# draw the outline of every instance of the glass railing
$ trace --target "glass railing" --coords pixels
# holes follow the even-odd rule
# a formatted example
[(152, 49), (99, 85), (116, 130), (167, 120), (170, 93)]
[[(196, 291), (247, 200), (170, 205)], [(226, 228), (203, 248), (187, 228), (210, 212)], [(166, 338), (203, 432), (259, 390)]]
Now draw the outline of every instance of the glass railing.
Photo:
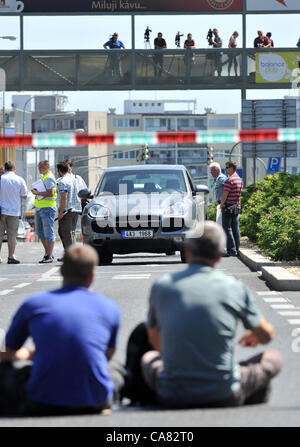
[(199, 50), (177, 50), (142, 50), (136, 51), (136, 81), (137, 85), (147, 85), (149, 84), (166, 86), (166, 88), (183, 85), (197, 85), (201, 84), (216, 85), (220, 85), (225, 83), (234, 84), (241, 79), (241, 50), (232, 49), (222, 50), (217, 49)]
[[(90, 50), (12, 51), (6, 50), (0, 51), (0, 67), (6, 71), (6, 91), (26, 90), (30, 91), (73, 90), (102, 90), (163, 89), (216, 89), (287, 88), (292, 86), (294, 69), (300, 68), (300, 49), (246, 49), (223, 49), (204, 49), (186, 50), (182, 49), (166, 50)], [(243, 64), (243, 54), (246, 58)]]

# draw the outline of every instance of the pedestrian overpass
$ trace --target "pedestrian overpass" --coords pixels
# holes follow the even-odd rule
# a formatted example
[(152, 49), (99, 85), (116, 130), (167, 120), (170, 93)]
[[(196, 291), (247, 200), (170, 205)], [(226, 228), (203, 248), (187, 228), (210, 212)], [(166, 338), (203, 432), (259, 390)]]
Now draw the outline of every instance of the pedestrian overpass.
[[(272, 76), (263, 79), (257, 75), (257, 68), (261, 57), (273, 57), (279, 55), (284, 60), (292, 57), (295, 70), (300, 68), (300, 52), (298, 48), (285, 49), (227, 49), (198, 49), (192, 50), (187, 61), (187, 50), (181, 49), (163, 50), (162, 68), (159, 77), (155, 75), (157, 61), (155, 57), (157, 50), (144, 49), (124, 50), (10, 50), (0, 51), (0, 67), (6, 71), (6, 91), (47, 91), (60, 90), (64, 91), (123, 90), (177, 90), (192, 89), (196, 90), (223, 89), (238, 89), (245, 93), (249, 89), (289, 89), (292, 85), (296, 88), (300, 79), (296, 71), (278, 82), (275, 76), (272, 83)], [(116, 76), (112, 75), (110, 59), (113, 55), (118, 58), (121, 73)], [(223, 68), (219, 77), (217, 70), (218, 63)], [(270, 60), (270, 74), (275, 63)], [(236, 74), (234, 68), (237, 64), (237, 70)]]

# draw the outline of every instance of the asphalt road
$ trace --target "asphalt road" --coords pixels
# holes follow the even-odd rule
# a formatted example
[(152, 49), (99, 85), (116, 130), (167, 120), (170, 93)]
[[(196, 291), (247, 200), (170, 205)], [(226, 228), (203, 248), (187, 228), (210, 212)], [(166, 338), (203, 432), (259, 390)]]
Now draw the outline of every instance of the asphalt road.
[[(253, 293), (265, 317), (276, 327), (276, 337), (269, 347), (277, 349), (284, 355), (284, 368), (278, 377), (273, 381), (272, 394), (269, 403), (239, 408), (216, 409), (164, 410), (156, 408), (146, 408), (130, 407), (114, 408), (110, 415), (34, 418), (0, 418), (0, 427), (106, 427), (108, 431), (113, 428), (122, 427), (286, 427), (300, 426), (300, 401), (299, 372), (300, 340), (300, 292), (275, 292), (270, 289), (257, 272), (253, 272), (237, 258), (224, 258), (217, 267), (243, 281)], [(148, 294), (152, 283), (162, 274), (181, 270), (185, 268), (178, 256), (158, 256), (139, 254), (140, 255), (115, 256), (113, 264), (97, 268), (93, 289), (110, 297), (119, 305), (122, 313), (122, 323), (116, 360), (124, 362), (126, 345), (129, 334), (137, 324), (145, 319), (147, 311)], [(60, 284), (59, 263), (41, 265), (37, 263), (43, 255), (41, 244), (33, 243), (20, 243), (17, 248), (17, 256), (23, 262), (19, 265), (6, 265), (7, 248), (4, 244), (1, 255), (3, 261), (0, 267), (0, 329), (6, 330), (15, 311), (24, 299), (39, 291), (57, 288)], [(263, 348), (250, 349), (237, 346), (236, 354), (237, 360), (246, 359)], [(54, 251), (56, 259), (61, 253), (61, 247), (59, 243)], [(238, 337), (244, 332), (241, 326)]]

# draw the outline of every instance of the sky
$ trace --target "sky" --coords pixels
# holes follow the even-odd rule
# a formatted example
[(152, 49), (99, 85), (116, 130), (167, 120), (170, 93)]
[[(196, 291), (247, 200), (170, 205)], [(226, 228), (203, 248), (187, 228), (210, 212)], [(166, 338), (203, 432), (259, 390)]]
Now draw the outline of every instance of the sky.
[[(102, 49), (104, 44), (113, 32), (118, 31), (120, 40), (124, 42), (126, 48), (131, 49), (131, 21), (130, 16), (98, 16), (66, 16), (24, 17), (24, 49), (32, 50), (69, 49)], [(107, 111), (109, 107), (116, 107), (118, 113), (123, 113), (123, 100), (128, 99), (197, 99), (197, 113), (204, 113), (204, 108), (209, 107), (218, 113), (237, 113), (241, 111), (241, 94), (239, 90), (222, 91), (192, 90), (179, 91), (83, 92), (54, 92), (66, 94), (69, 100), (66, 110), (74, 110)], [(144, 49), (144, 31), (148, 25), (152, 31), (150, 41), (153, 49), (153, 41), (158, 32), (162, 32), (169, 49), (175, 49), (175, 35), (178, 30), (183, 34), (192, 33), (196, 44), (197, 48), (208, 48), (206, 37), (209, 28), (218, 28), (223, 41), (223, 46), (227, 48), (229, 39), (234, 30), (239, 30), (240, 34), (238, 47), (242, 47), (242, 15), (192, 15), (136, 16), (135, 20), (136, 48)], [(254, 39), (257, 35), (257, 30), (262, 29), (265, 33), (271, 30), (276, 48), (295, 48), (300, 35), (299, 26), (300, 14), (262, 15), (247, 15), (247, 47), (252, 48)], [(0, 19), (0, 50), (18, 49), (20, 44), (19, 17), (2, 16)], [(248, 90), (246, 99), (272, 99), (295, 94), (295, 90), (273, 90), (269, 91), (253, 90)], [(10, 107), (12, 93), (7, 91), (5, 100), (6, 106)], [(8, 35), (16, 36), (16, 40), (12, 41), (1, 38)], [(39, 94), (39, 92), (21, 92), (28, 94)], [(48, 94), (53, 92), (42, 92), (42, 94)]]

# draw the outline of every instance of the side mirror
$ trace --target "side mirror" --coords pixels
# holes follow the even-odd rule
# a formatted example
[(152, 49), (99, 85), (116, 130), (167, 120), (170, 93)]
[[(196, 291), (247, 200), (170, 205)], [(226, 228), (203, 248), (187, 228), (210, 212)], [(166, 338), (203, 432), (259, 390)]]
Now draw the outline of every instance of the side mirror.
[(208, 194), (210, 192), (208, 187), (205, 185), (195, 185), (195, 191), (196, 193), (203, 192), (204, 194)]
[(84, 189), (83, 189), (78, 192), (78, 196), (79, 198), (84, 200), (91, 199), (94, 197), (91, 194), (91, 193), (90, 189), (86, 188)]

